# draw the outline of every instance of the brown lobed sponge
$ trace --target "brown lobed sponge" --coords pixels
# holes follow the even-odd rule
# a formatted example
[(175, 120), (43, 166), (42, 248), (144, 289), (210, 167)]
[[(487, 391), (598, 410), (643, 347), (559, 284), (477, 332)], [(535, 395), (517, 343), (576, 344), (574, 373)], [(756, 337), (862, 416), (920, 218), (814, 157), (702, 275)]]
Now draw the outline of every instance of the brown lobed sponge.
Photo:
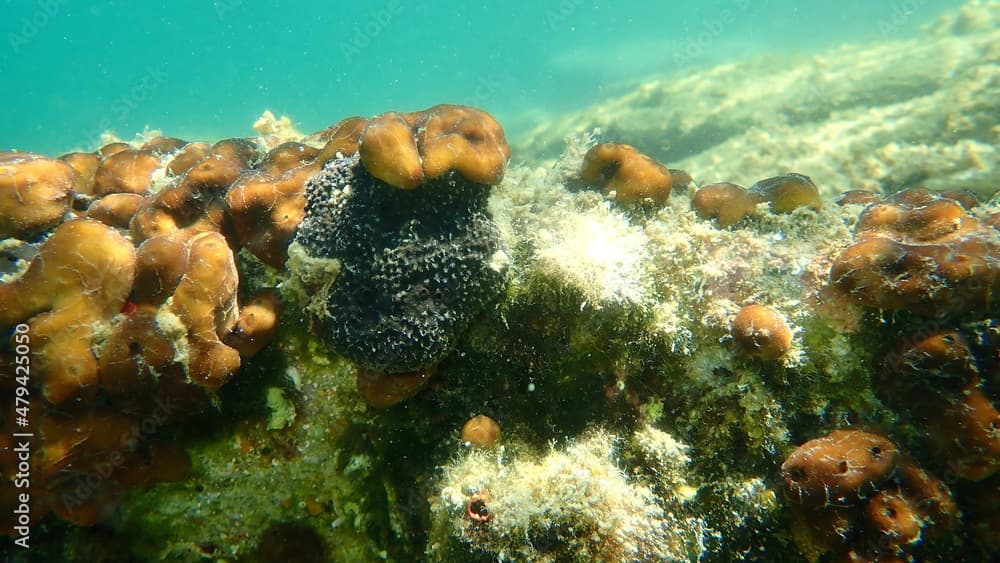
[(789, 213), (799, 208), (804, 207), (819, 211), (822, 207), (822, 201), (817, 187), (808, 176), (796, 173), (787, 173), (777, 176), (758, 181), (747, 190), (756, 203), (768, 203), (771, 211), (775, 213)]
[(878, 396), (908, 419), (923, 426), (929, 439), (928, 445), (956, 476), (969, 481), (982, 482), (1000, 472), (1000, 413), (997, 408), (998, 395), (991, 381), (997, 369), (997, 360), (1000, 356), (1000, 340), (996, 335), (996, 323), (991, 319), (959, 327), (939, 329), (902, 338), (883, 358), (873, 380)]
[(103, 223), (121, 230), (127, 230), (133, 217), (144, 199), (143, 195), (132, 193), (112, 193), (92, 202), (85, 212), (86, 217)]
[(135, 251), (132, 244), (110, 227), (92, 220), (75, 220), (63, 224), (46, 240), (24, 274), (9, 284), (0, 284), (0, 329), (9, 329), (21, 321), (29, 324), (34, 358), (32, 364), (34, 374), (40, 380), (44, 397), (52, 404), (58, 405), (78, 397), (91, 398), (97, 391), (98, 371), (97, 360), (92, 349), (96, 341), (95, 332), (105, 330), (123, 307), (132, 285), (135, 268)]
[[(30, 236), (56, 226), (35, 253), (26, 254), (27, 267), (0, 285), (0, 331), (24, 324), (31, 343), (31, 378), (40, 390), (31, 408), (37, 419), (38, 455), (32, 457), (33, 514), (40, 518), (48, 509), (66, 521), (88, 526), (109, 517), (125, 488), (184, 478), (189, 462), (183, 449), (155, 439), (156, 430), (211, 405), (215, 391), (229, 380), (241, 364), (240, 356), (256, 353), (273, 337), (281, 308), (276, 291), (266, 290), (250, 298), (250, 304), (240, 312), (236, 300), (238, 277), (231, 246), (238, 246), (223, 196), (257, 159), (256, 145), (242, 139), (216, 143), (155, 195), (144, 193), (164, 154), (197, 155), (197, 146), (162, 137), (137, 151), (126, 144), (107, 145), (96, 153), (71, 153), (59, 161), (25, 153), (4, 153), (0, 188), (10, 187), (19, 202), (33, 202), (32, 215), (11, 207), (11, 219), (0, 224), (19, 227), (3, 236)], [(260, 166), (271, 172), (297, 163), (296, 151), (280, 150)], [(0, 466), (0, 501), (7, 507), (14, 470)], [(98, 186), (96, 175), (103, 165), (104, 177)]]
[(430, 379), (436, 372), (436, 365), (427, 368), (405, 373), (385, 374), (362, 367), (356, 368), (356, 379), (358, 392), (368, 405), (378, 408), (386, 408), (397, 404), (414, 396), (426, 387)]
[(210, 152), (212, 145), (206, 142), (195, 142), (187, 144), (175, 154), (166, 165), (166, 173), (170, 176), (181, 176), (205, 158)]
[(510, 152), (501, 127), (490, 115), (477, 109), (454, 105), (438, 105), (423, 111), (408, 113), (388, 112), (370, 119), (355, 117), (348, 118), (313, 136), (316, 140), (327, 143), (319, 151), (301, 143), (286, 143), (274, 148), (266, 155), (257, 169), (243, 174), (229, 190), (225, 199), (240, 244), (267, 264), (281, 268), (287, 259), (287, 248), (305, 214), (306, 205), (304, 184), (329, 161), (359, 153), (362, 165), (371, 175), (394, 187), (410, 190), (453, 173), (474, 184), (493, 185), (502, 179)]
[[(630, 145), (618, 143), (601, 143), (591, 148), (585, 156), (579, 177), (585, 184), (598, 187), (621, 202), (636, 202), (649, 199), (660, 205), (665, 204), (668, 200), (674, 185), (674, 175), (670, 170)], [(682, 171), (676, 171), (679, 184), (690, 182), (690, 177)]]
[(231, 235), (232, 227), (230, 218), (223, 198), (226, 192), (245, 170), (249, 169), (256, 154), (256, 146), (245, 139), (228, 139), (216, 143), (203, 158), (184, 173), (180, 180), (144, 200), (139, 206), (130, 224), (131, 237), (137, 243), (156, 236), (168, 234), (182, 230), (190, 234), (205, 231), (222, 232), (234, 247), (238, 247), (235, 237)]
[(836, 430), (827, 435), (810, 441), (800, 446), (786, 459), (781, 468), (782, 477), (788, 496), (793, 503), (802, 506), (816, 508), (832, 505), (846, 505), (866, 498), (895, 471), (900, 459), (898, 448), (891, 441), (879, 435), (858, 430)]
[(106, 158), (101, 162), (94, 175), (94, 181), (95, 193), (100, 196), (116, 193), (123, 193), (146, 194), (152, 186), (152, 174), (162, 166), (160, 160), (152, 151), (144, 150), (126, 149)]
[(21, 238), (36, 235), (59, 224), (70, 208), (72, 190), (77, 177), (74, 169), (64, 162), (37, 154), (17, 151), (2, 151), (0, 155), (0, 238), (14, 237)]
[(830, 272), (831, 283), (863, 306), (894, 310), (908, 310), (924, 316), (944, 316), (988, 308), (1000, 287), (1000, 232), (968, 215), (965, 208), (955, 200), (921, 189), (912, 189), (896, 193), (882, 202), (870, 204), (862, 213), (855, 230), (855, 242), (835, 259)]
[(179, 233), (148, 239), (137, 250), (136, 284), (131, 297), (134, 308), (123, 321), (113, 328), (100, 359), (101, 385), (118, 405), (128, 410), (140, 410), (133, 403), (146, 401), (160, 390), (169, 390), (174, 397), (197, 397), (221, 387), (240, 366), (239, 353), (221, 341), (235, 326), (238, 316), (236, 297), (238, 278), (232, 252), (222, 235), (212, 232), (202, 232), (189, 237)]
[(757, 181), (748, 190), (734, 183), (724, 182), (710, 184), (699, 189), (692, 197), (692, 207), (701, 219), (710, 220), (714, 219), (719, 227), (727, 227), (737, 224), (745, 218), (754, 215), (758, 204), (767, 203), (771, 213), (790, 213), (800, 208), (806, 208), (818, 211), (823, 207), (818, 189), (809, 177), (795, 173), (787, 173)]
[(238, 351), (241, 356), (253, 356), (271, 341), (275, 336), (283, 307), (277, 290), (272, 288), (265, 288), (254, 294), (247, 303), (241, 308), (240, 315), (232, 329), (227, 333), (223, 340), (226, 345)]
[[(437, 105), (422, 111), (407, 114), (392, 112), (384, 113), (368, 121), (358, 136), (358, 149), (362, 164), (370, 174), (392, 186), (403, 189), (413, 189), (428, 181), (444, 177), (448, 172), (455, 172), (466, 180), (477, 184), (494, 185), (501, 181), (511, 152), (501, 127), (488, 113), (469, 107), (457, 105)], [(352, 118), (332, 133), (331, 142), (338, 151), (343, 143), (343, 156), (349, 156), (350, 140), (361, 124), (358, 118)]]
[(74, 172), (74, 185), (73, 190), (75, 194), (79, 194), (90, 195), (94, 193), (95, 176), (97, 171), (101, 164), (100, 156), (95, 153), (74, 152), (60, 156), (59, 159), (70, 165)]
[(893, 442), (884, 436), (856, 429), (841, 429), (807, 442), (792, 452), (781, 466), (781, 476), (785, 493), (795, 515), (797, 525), (805, 527), (811, 544), (802, 546), (804, 551), (830, 551), (844, 561), (873, 561), (902, 560), (920, 543), (949, 528), (957, 514), (957, 508), (947, 486), (902, 454)]
[(741, 186), (726, 182), (709, 184), (701, 188), (695, 193), (692, 199), (692, 206), (700, 218), (708, 220), (715, 219), (719, 227), (729, 227), (754, 214), (756, 207), (756, 203), (753, 197)]
[(252, 253), (266, 263), (275, 267), (283, 267), (287, 257), (287, 249), (299, 224), (305, 216), (305, 182), (321, 169), (323, 162), (316, 158), (319, 151), (298, 143), (286, 143), (271, 150), (265, 157), (259, 170), (245, 174), (235, 182), (226, 195), (225, 201), (232, 218), (238, 240)]
[(501, 436), (501, 427), (494, 419), (484, 414), (480, 414), (466, 421), (462, 427), (460, 433), (460, 441), (467, 447), (478, 449), (492, 449), (500, 442)]

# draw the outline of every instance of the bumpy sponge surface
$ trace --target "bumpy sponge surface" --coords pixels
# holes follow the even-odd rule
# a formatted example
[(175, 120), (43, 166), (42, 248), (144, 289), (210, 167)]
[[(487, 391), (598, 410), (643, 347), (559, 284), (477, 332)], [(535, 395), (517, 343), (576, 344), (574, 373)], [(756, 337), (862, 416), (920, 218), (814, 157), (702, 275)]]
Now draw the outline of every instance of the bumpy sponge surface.
[(370, 175), (355, 156), (333, 159), (306, 183), (306, 216), (299, 228), (296, 240), (313, 257), (341, 260), (343, 267), (329, 294), (325, 318), (320, 320), (324, 333), (338, 352), (368, 369), (388, 374), (418, 370), (437, 363), (451, 351), (457, 338), (503, 289), (506, 263), (498, 230), (485, 209), (490, 186), (468, 182), (456, 176), (430, 182), (413, 191), (395, 189)]

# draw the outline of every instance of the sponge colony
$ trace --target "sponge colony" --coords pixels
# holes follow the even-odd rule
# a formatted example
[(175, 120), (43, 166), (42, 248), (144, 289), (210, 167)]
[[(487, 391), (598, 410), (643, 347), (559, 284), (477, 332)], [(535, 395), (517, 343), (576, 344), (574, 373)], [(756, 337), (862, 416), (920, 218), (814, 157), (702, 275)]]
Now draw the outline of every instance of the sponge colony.
[(974, 218), (955, 200), (919, 188), (896, 193), (883, 202), (870, 204), (859, 217), (855, 233), (855, 244), (843, 251), (834, 262), (830, 273), (831, 283), (862, 305), (881, 309), (904, 310), (927, 316), (943, 316), (987, 309), (1000, 290), (1000, 232)]
[(232, 218), (236, 233), (242, 244), (252, 253), (266, 263), (275, 267), (283, 266), (288, 257), (287, 249), (305, 212), (304, 185), (307, 179), (318, 171), (322, 163), (315, 160), (318, 150), (296, 143), (286, 143), (275, 148), (265, 158), (259, 171), (243, 174), (229, 190), (225, 197), (227, 206)]
[[(901, 453), (893, 442), (881, 435), (854, 429), (841, 429), (807, 442), (791, 453), (781, 467), (784, 488), (798, 525), (805, 526), (819, 549), (836, 551), (837, 556), (832, 560), (865, 561), (906, 560), (907, 552), (915, 546), (918, 538), (928, 539), (936, 533), (948, 528), (955, 518), (957, 508), (946, 486)], [(884, 559), (888, 555), (899, 559)]]
[(498, 423), (493, 419), (486, 415), (480, 414), (468, 420), (463, 426), (460, 433), (460, 438), (463, 444), (468, 447), (480, 449), (491, 449), (497, 445), (501, 437), (501, 429)]

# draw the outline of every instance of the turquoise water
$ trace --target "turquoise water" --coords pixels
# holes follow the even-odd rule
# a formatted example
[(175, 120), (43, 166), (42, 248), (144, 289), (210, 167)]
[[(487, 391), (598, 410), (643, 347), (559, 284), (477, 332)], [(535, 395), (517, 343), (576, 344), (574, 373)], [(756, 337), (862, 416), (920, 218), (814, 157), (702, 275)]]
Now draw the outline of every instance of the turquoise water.
[[(447, 2), (137, 1), (0, 0), (0, 394), (0, 500), (1, 561), (574, 561), (639, 560), (580, 554), (647, 553), (645, 560), (772, 561), (909, 553), (914, 561), (999, 561), (997, 439), (1000, 230), (1000, 0), (909, 0), (806, 2), (800, 0)], [(375, 177), (386, 153), (373, 126), (369, 156), (331, 157), (273, 138), (221, 143), (180, 172), (182, 157), (138, 151), (75, 156), (71, 199), (67, 166), (6, 149), (55, 155), (98, 147), (105, 132), (128, 140), (148, 128), (191, 141), (253, 136), (252, 123), (267, 109), (311, 133), (352, 115), (416, 111), (442, 102), (479, 106), (499, 118), (514, 150), (503, 184), (489, 188), (460, 168), (433, 177), (427, 143), (441, 141), (421, 130), (417, 189), (397, 190)], [(811, 496), (791, 455), (835, 429), (884, 433), (885, 442), (819, 459)], [(858, 454), (884, 472), (834, 499), (824, 480)], [(893, 498), (915, 515), (920, 541), (892, 533)], [(628, 201), (632, 180), (651, 170), (661, 192), (642, 201)], [(805, 208), (783, 213), (779, 187), (805, 188)], [(751, 186), (720, 185), (736, 204), (707, 212), (717, 180)], [(965, 4), (964, 14), (910, 41), (920, 28)], [(670, 171), (622, 146), (585, 147), (594, 139), (633, 146)], [(465, 138), (474, 145), (494, 138), (485, 126)], [(267, 348), (248, 352), (250, 339), (273, 339)], [(463, 297), (455, 308), (438, 307), (451, 292)], [(20, 226), (38, 209), (43, 227)], [(838, 205), (885, 197), (881, 206)], [(16, 428), (38, 429), (27, 446)], [(391, 314), (404, 301), (411, 316)]]
[(807, 4), (791, 0), (720, 0), (700, 3), (574, 0), (491, 3), (385, 1), (352, 3), (270, 1), (72, 2), (67, 0), (3, 1), (1, 67), (4, 84), (0, 109), (0, 149), (19, 149), (51, 154), (96, 146), (101, 133), (108, 129), (127, 139), (147, 126), (184, 139), (212, 139), (253, 134), (250, 126), (264, 109), (291, 116), (304, 132), (320, 129), (348, 115), (373, 115), (390, 109), (413, 110), (443, 102), (473, 104), (496, 114), (512, 134), (546, 115), (572, 110), (613, 92), (624, 82), (652, 74), (672, 73), (762, 53), (807, 51), (835, 44), (907, 35), (942, 10), (962, 4), (957, 0), (855, 1)]

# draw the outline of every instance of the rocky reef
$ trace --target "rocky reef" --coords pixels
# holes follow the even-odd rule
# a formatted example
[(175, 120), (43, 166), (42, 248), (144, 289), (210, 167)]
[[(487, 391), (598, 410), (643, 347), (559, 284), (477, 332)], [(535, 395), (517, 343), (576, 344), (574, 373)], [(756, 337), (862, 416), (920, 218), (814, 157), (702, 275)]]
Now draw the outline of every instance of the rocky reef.
[[(834, 50), (811, 82), (825, 101), (804, 114), (804, 100), (731, 85), (763, 62), (724, 66), (701, 75), (643, 85), (631, 95), (554, 121), (509, 146), (501, 126), (483, 110), (453, 105), (345, 119), (309, 135), (265, 114), (256, 137), (197, 143), (160, 135), (52, 158), (13, 150), (0, 154), (0, 385), (4, 389), (0, 446), (0, 508), (8, 515), (29, 504), (27, 527), (7, 526), (2, 555), (26, 560), (13, 541), (30, 532), (33, 555), (49, 560), (434, 561), (825, 561), (990, 560), (1000, 554), (1000, 396), (996, 390), (1000, 264), (1000, 181), (989, 157), (997, 146), (983, 122), (1000, 104), (990, 82), (995, 52), (997, 5), (974, 3), (923, 32), (925, 41)], [(895, 69), (864, 98), (837, 74), (872, 57)], [(971, 127), (946, 136), (928, 124), (957, 88), (967, 88), (953, 114)], [(923, 84), (945, 62), (929, 45), (956, 47), (954, 83)], [(739, 108), (752, 105), (785, 118), (749, 123)], [(19, 463), (15, 432), (32, 431), (30, 461)], [(803, 62), (771, 78), (799, 84), (806, 70)], [(907, 48), (925, 56), (921, 70), (902, 54)], [(649, 118), (666, 107), (685, 116)]]
[(640, 147), (660, 162), (705, 174), (702, 184), (723, 181), (745, 182), (773, 175), (775, 169), (808, 173), (829, 198), (851, 188), (890, 193), (916, 184), (939, 190), (966, 189), (988, 197), (996, 190), (998, 163), (996, 114), (1000, 112), (996, 96), (1000, 44), (995, 1), (971, 2), (925, 26), (913, 37), (847, 44), (810, 54), (776, 54), (735, 61), (705, 71), (656, 76), (618, 88), (623, 93), (574, 112), (538, 118), (536, 127), (513, 139), (514, 152), (526, 160), (551, 162), (561, 154), (565, 136), (580, 136), (598, 128), (607, 139)]

